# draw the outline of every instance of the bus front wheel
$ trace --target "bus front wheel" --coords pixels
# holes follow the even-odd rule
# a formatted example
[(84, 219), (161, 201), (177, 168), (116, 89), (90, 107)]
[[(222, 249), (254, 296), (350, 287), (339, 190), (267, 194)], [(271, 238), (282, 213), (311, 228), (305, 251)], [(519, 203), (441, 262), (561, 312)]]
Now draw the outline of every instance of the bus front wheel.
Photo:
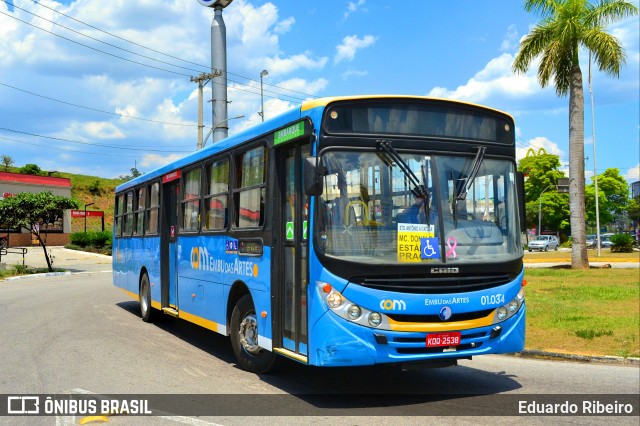
[(258, 344), (258, 324), (255, 309), (250, 295), (248, 294), (239, 299), (233, 310), (230, 323), (231, 331), (231, 343), (239, 366), (244, 370), (259, 374), (268, 372), (274, 364), (275, 358), (275, 354), (262, 348)]
[(151, 297), (150, 284), (148, 274), (144, 273), (141, 279), (140, 286), (140, 308), (142, 320), (146, 322), (152, 322), (154, 319), (154, 311), (151, 304)]

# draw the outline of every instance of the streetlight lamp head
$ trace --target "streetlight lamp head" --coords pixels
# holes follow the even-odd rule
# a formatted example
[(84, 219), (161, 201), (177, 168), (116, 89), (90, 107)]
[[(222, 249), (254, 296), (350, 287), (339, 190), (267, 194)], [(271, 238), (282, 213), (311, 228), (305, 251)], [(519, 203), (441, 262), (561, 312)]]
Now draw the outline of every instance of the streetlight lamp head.
[(199, 3), (204, 6), (209, 7), (216, 8), (214, 7), (220, 6), (221, 8), (225, 8), (234, 0), (198, 0)]
[(262, 70), (260, 74), (260, 76), (264, 77), (268, 75), (269, 74), (267, 70)]

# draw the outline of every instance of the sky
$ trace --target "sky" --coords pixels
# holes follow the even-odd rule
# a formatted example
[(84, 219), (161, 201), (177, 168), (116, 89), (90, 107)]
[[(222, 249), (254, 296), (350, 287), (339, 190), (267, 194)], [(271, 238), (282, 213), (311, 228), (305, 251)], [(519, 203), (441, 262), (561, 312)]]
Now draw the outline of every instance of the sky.
[[(531, 148), (560, 156), (563, 172), (568, 170), (568, 97), (557, 97), (552, 86), (542, 90), (537, 81), (535, 65), (527, 74), (514, 74), (511, 69), (520, 41), (540, 19), (537, 15), (525, 11), (521, 0), (406, 0), (399, 2), (375, 0), (235, 0), (222, 12), (227, 31), (228, 111), (230, 136), (261, 121), (260, 72), (269, 71), (263, 79), (264, 114), (267, 119), (299, 105), (304, 100), (327, 96), (386, 94), (431, 96), (474, 102), (510, 113), (516, 121), (518, 159)], [(143, 174), (196, 150), (198, 101), (197, 86), (189, 77), (210, 71), (210, 28), (214, 11), (195, 0), (90, 0), (60, 1), (0, 0), (0, 155), (9, 155), (18, 167), (32, 162), (47, 171), (61, 171), (111, 178), (129, 174), (134, 166)], [(638, 16), (612, 24), (607, 31), (618, 38), (626, 52), (626, 63), (617, 79), (592, 68), (593, 112), (588, 83), (588, 52), (581, 51), (585, 99), (585, 162), (587, 183), (591, 183), (597, 154), (597, 174), (616, 167), (629, 183), (640, 180), (640, 122), (639, 21)], [(205, 86), (204, 125), (212, 127), (210, 83)]]

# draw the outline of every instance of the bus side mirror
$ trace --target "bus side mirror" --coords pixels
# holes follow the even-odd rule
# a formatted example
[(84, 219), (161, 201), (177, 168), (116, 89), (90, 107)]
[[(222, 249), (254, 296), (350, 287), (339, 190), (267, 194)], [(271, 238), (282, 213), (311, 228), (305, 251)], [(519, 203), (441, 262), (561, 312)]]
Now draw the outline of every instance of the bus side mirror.
[(323, 190), (323, 167), (318, 157), (308, 157), (304, 159), (303, 167), (304, 185), (305, 193), (310, 196), (317, 196), (322, 194)]
[(516, 181), (518, 198), (517, 199), (519, 213), (520, 223), (520, 228), (521, 232), (526, 232), (526, 218), (525, 199), (524, 176), (524, 172), (516, 172)]

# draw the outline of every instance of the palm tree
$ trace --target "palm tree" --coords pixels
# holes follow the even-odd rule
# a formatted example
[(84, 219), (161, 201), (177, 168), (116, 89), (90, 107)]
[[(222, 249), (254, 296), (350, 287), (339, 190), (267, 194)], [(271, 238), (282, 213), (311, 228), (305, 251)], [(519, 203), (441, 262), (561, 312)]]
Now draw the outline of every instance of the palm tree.
[(638, 10), (631, 2), (620, 0), (601, 0), (595, 5), (588, 0), (525, 0), (525, 11), (538, 13), (542, 19), (523, 40), (513, 65), (514, 72), (526, 73), (535, 58), (541, 57), (538, 73), (538, 81), (543, 88), (553, 79), (557, 96), (565, 96), (569, 93), (569, 113), (570, 221), (572, 236), (572, 268), (589, 268), (586, 247), (585, 210), (584, 145), (584, 101), (582, 77), (579, 61), (579, 50), (582, 46), (592, 53), (600, 70), (612, 76), (618, 77), (620, 68), (625, 63), (625, 53), (619, 41), (614, 37), (606, 32), (604, 27), (612, 22), (637, 14)]

